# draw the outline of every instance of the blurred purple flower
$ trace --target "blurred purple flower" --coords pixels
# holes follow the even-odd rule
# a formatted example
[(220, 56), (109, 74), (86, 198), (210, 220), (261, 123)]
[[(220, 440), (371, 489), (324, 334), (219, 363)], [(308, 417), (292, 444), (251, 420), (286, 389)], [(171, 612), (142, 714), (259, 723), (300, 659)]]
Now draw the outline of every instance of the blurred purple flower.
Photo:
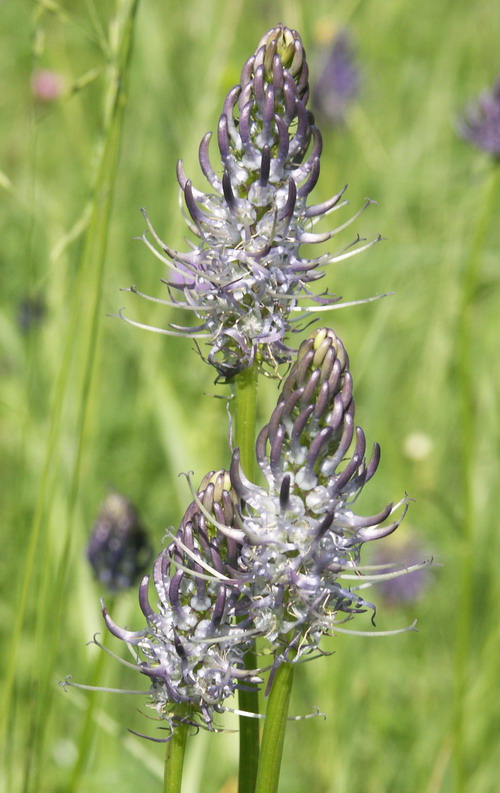
[(397, 605), (413, 603), (420, 599), (431, 582), (428, 566), (418, 567), (405, 574), (405, 569), (415, 567), (420, 560), (428, 555), (419, 543), (414, 538), (410, 538), (401, 543), (378, 549), (375, 559), (377, 565), (386, 565), (393, 571), (400, 571), (400, 575), (380, 582), (378, 586), (379, 591), (387, 605)]
[(458, 124), (458, 131), (461, 136), (479, 148), (496, 158), (500, 157), (500, 76), (492, 89), (483, 91), (475, 103), (470, 104)]
[(350, 102), (355, 98), (359, 91), (359, 70), (356, 62), (351, 38), (345, 30), (341, 30), (335, 35), (321, 73), (315, 85), (313, 92), (313, 105), (321, 117), (335, 126), (341, 125), (344, 121), (347, 108)]

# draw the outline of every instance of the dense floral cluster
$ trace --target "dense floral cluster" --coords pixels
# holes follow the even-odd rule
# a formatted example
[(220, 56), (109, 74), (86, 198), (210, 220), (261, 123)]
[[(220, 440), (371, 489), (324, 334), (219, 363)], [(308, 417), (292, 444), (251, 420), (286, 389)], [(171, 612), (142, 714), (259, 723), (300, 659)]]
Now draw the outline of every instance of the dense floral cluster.
[(386, 536), (396, 529), (401, 520), (386, 521), (404, 502), (388, 505), (376, 515), (362, 517), (353, 513), (353, 505), (363, 487), (375, 473), (381, 455), (376, 444), (369, 462), (365, 459), (366, 444), (363, 429), (354, 426), (354, 403), (347, 354), (342, 343), (330, 329), (324, 327), (314, 332), (300, 347), (296, 361), (282, 387), (275, 410), (257, 439), (257, 458), (268, 487), (252, 486), (242, 475), (235, 452), (231, 472), (234, 488), (246, 506), (243, 521), (246, 541), (242, 547), (241, 560), (253, 619), (259, 630), (275, 647), (277, 658), (290, 647), (292, 659), (318, 648), (321, 636), (332, 631), (340, 616), (343, 621), (355, 613), (374, 607), (356, 592), (367, 585), (358, 578), (359, 586), (346, 586), (358, 564), (362, 543)]
[[(380, 454), (377, 444), (368, 462), (365, 457), (366, 443), (362, 429), (354, 426), (354, 406), (347, 354), (341, 341), (329, 328), (318, 329), (303, 342), (288, 377), (284, 380), (275, 410), (256, 441), (256, 456), (267, 483), (264, 488), (247, 481), (239, 463), (239, 450), (234, 451), (230, 471), (209, 472), (203, 480), (176, 533), (154, 563), (152, 579), (159, 609), (155, 611), (148, 600), (149, 576), (143, 577), (138, 599), (148, 627), (135, 633), (118, 627), (103, 608), (106, 625), (114, 635), (138, 649), (146, 661), (137, 658), (137, 670), (151, 679), (153, 702), (159, 716), (173, 728), (179, 719), (214, 730), (213, 715), (225, 709), (224, 701), (241, 686), (258, 686), (269, 666), (275, 670), (282, 662), (296, 662), (320, 649), (321, 638), (373, 605), (359, 593), (375, 581), (409, 572), (405, 569), (366, 572), (359, 564), (362, 544), (388, 535), (396, 529), (406, 509), (406, 499), (367, 517), (354, 514), (353, 505), (361, 490), (376, 472)], [(271, 661), (267, 668), (245, 669), (244, 653), (258, 636), (265, 641), (264, 652)], [(400, 518), (390, 521), (391, 514), (399, 508)], [(188, 707), (179, 715), (179, 704)]]
[(323, 204), (307, 206), (307, 199), (319, 177), (322, 139), (308, 106), (308, 64), (299, 34), (281, 25), (268, 32), (242, 69), (240, 83), (228, 92), (218, 126), (217, 139), (222, 165), (222, 178), (213, 169), (209, 155), (210, 132), (201, 141), (199, 155), (201, 168), (211, 186), (212, 193), (197, 191), (179, 163), (178, 178), (188, 212), (188, 226), (198, 241), (191, 252), (179, 253), (160, 240), (149, 221), (145, 242), (173, 273), (173, 278), (166, 282), (171, 298), (163, 303), (193, 312), (202, 321), (196, 326), (153, 330), (174, 335), (184, 334), (208, 341), (208, 361), (215, 366), (221, 378), (229, 379), (256, 361), (259, 367), (274, 370), (277, 363), (288, 360), (291, 351), (284, 338), (303, 313), (298, 301), (304, 298), (317, 305), (331, 305), (339, 299), (327, 294), (313, 295), (307, 285), (323, 276), (317, 267), (358, 253), (372, 243), (361, 245), (359, 236), (336, 255), (305, 259), (299, 253), (305, 243), (323, 243), (350, 224), (359, 213), (335, 230), (317, 234), (311, 230), (319, 218), (348, 203), (342, 200), (344, 189)]

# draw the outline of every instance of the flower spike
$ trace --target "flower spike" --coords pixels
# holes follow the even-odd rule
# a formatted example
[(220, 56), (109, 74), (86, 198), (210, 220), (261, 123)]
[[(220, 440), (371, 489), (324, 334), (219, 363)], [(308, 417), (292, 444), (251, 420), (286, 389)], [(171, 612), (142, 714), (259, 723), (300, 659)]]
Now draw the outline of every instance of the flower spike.
[[(240, 83), (229, 90), (217, 128), (217, 143), (221, 164), (218, 170), (212, 163), (209, 152), (211, 132), (203, 136), (199, 149), (199, 163), (212, 192), (197, 191), (179, 163), (177, 174), (186, 209), (186, 220), (197, 241), (189, 253), (176, 252), (161, 241), (150, 223), (143, 237), (147, 245), (174, 273), (168, 288), (179, 292), (179, 305), (190, 305), (201, 322), (194, 328), (180, 328), (172, 323), (166, 334), (192, 335), (205, 339), (209, 349), (206, 359), (216, 368), (219, 378), (229, 380), (255, 362), (264, 373), (275, 373), (277, 365), (291, 359), (286, 335), (297, 330), (294, 314), (302, 297), (322, 307), (332, 306), (339, 300), (335, 296), (317, 297), (308, 290), (308, 284), (322, 277), (319, 266), (360, 252), (373, 243), (360, 246), (360, 235), (345, 250), (354, 246), (354, 250), (331, 257), (301, 258), (301, 245), (323, 243), (356, 219), (358, 214), (335, 230), (317, 234), (311, 231), (312, 222), (347, 203), (341, 200), (345, 188), (328, 201), (307, 206), (308, 197), (319, 179), (322, 137), (307, 106), (309, 92), (306, 54), (299, 33), (280, 24), (266, 33), (241, 71)], [(148, 325), (126, 320), (145, 329)]]
[[(169, 736), (181, 720), (193, 725), (216, 731), (213, 716), (223, 710), (223, 702), (243, 684), (253, 686), (260, 682), (259, 670), (246, 670), (243, 661), (245, 651), (254, 636), (240, 616), (242, 599), (239, 583), (232, 578), (230, 565), (237, 563), (239, 543), (231, 536), (237, 525), (238, 498), (232, 488), (228, 471), (211, 472), (205, 476), (176, 533), (154, 563), (152, 576), (144, 576), (139, 589), (139, 602), (147, 627), (138, 631), (125, 630), (116, 625), (103, 605), (102, 612), (108, 631), (134, 648), (146, 659), (130, 665), (150, 680), (152, 704), (160, 719), (168, 723)], [(158, 603), (156, 610), (150, 601), (151, 577)], [(190, 716), (179, 717), (178, 705), (190, 708)], [(219, 529), (227, 527), (227, 534)]]
[[(241, 529), (248, 535), (240, 550), (240, 566), (249, 615), (253, 623), (267, 640), (275, 659), (274, 668), (282, 662), (303, 660), (317, 651), (322, 635), (336, 632), (338, 624), (369, 609), (375, 614), (375, 606), (357, 593), (378, 580), (377, 571), (365, 576), (359, 562), (362, 544), (389, 535), (397, 528), (407, 509), (407, 497), (395, 505), (389, 504), (373, 516), (358, 516), (353, 511), (353, 505), (365, 484), (376, 473), (381, 451), (376, 443), (369, 461), (365, 459), (366, 445), (364, 431), (354, 425), (353, 387), (348, 356), (340, 339), (328, 328), (320, 328), (312, 333), (301, 345), (288, 376), (283, 382), (276, 407), (256, 442), (257, 460), (267, 482), (267, 488), (254, 485), (244, 477), (236, 449), (230, 471), (233, 488), (242, 501)], [(347, 588), (343, 571), (350, 571), (357, 585)], [(401, 515), (391, 522), (386, 522), (395, 511)], [(379, 576), (385, 579), (387, 569)]]

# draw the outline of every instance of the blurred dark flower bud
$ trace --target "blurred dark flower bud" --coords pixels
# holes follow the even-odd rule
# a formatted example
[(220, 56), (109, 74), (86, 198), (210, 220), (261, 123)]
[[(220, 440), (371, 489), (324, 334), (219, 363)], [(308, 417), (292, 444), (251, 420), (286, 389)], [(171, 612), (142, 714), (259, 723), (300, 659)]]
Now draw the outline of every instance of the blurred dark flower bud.
[(130, 502), (120, 493), (111, 493), (106, 498), (95, 523), (87, 549), (87, 557), (97, 580), (104, 584), (108, 590), (113, 591), (125, 589), (136, 583), (152, 559), (152, 551), (147, 534), (141, 525), (136, 511)]
[(24, 333), (28, 333), (40, 324), (45, 314), (45, 304), (40, 296), (32, 295), (28, 295), (19, 302), (17, 309), (17, 322), (19, 327)]

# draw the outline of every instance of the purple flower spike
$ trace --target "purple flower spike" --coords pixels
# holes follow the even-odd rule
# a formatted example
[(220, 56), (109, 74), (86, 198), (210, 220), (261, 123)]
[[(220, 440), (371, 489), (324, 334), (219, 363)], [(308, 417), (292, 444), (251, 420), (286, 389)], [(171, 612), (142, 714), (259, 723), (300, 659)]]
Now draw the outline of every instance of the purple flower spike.
[(184, 329), (172, 323), (168, 329), (150, 328), (166, 335), (189, 335), (208, 344), (207, 361), (217, 369), (218, 377), (227, 381), (255, 362), (261, 370), (274, 374), (278, 365), (289, 360), (292, 351), (286, 341), (287, 334), (295, 329), (295, 324), (318, 305), (324, 309), (339, 302), (334, 295), (315, 296), (308, 284), (324, 276), (318, 267), (344, 258), (367, 248), (359, 236), (337, 254), (307, 260), (300, 255), (301, 245), (325, 242), (351, 222), (344, 223), (338, 230), (315, 235), (311, 230), (318, 219), (345, 205), (336, 198), (317, 206), (307, 206), (308, 198), (320, 175), (321, 135), (307, 106), (309, 94), (307, 57), (298, 33), (280, 24), (268, 32), (242, 68), (240, 83), (232, 88), (224, 102), (211, 155), (221, 158), (218, 166), (210, 159), (210, 132), (203, 137), (199, 149), (200, 168), (210, 185), (210, 193), (197, 191), (179, 166), (178, 175), (187, 211), (186, 222), (197, 239), (192, 251), (183, 254), (171, 249), (159, 239), (150, 223), (143, 239), (148, 246), (174, 273), (166, 281), (170, 299), (160, 302), (192, 312), (199, 321)]
[[(217, 729), (212, 718), (224, 709), (223, 703), (241, 685), (255, 685), (261, 682), (256, 670), (245, 670), (243, 656), (254, 635), (245, 632), (245, 625), (240, 616), (245, 602), (238, 580), (234, 579), (230, 563), (236, 563), (240, 545), (238, 539), (244, 536), (237, 528), (238, 498), (232, 488), (228, 471), (207, 473), (184, 516), (178, 531), (154, 562), (152, 576), (143, 577), (139, 591), (139, 603), (147, 628), (137, 631), (124, 630), (115, 624), (103, 605), (105, 624), (112, 634), (132, 646), (137, 652), (135, 669), (151, 681), (152, 704), (160, 719), (168, 723), (170, 736), (179, 720), (209, 729)], [(178, 704), (190, 705), (190, 713), (179, 716)], [(156, 593), (157, 606), (150, 599), (151, 589)]]
[(248, 602), (247, 611), (257, 631), (267, 639), (275, 659), (274, 667), (285, 660), (299, 661), (302, 657), (318, 650), (321, 636), (337, 631), (339, 625), (358, 613), (376, 608), (360, 593), (373, 583), (401, 573), (401, 569), (367, 572), (359, 563), (362, 544), (387, 536), (397, 528), (406, 511), (407, 499), (386, 506), (377, 514), (362, 517), (353, 513), (354, 504), (365, 484), (376, 472), (380, 455), (379, 446), (375, 445), (370, 461), (365, 458), (366, 444), (363, 429), (354, 427), (354, 402), (348, 356), (342, 343), (332, 330), (321, 327), (300, 345), (296, 360), (282, 386), (276, 407), (267, 425), (261, 430), (256, 445), (257, 459), (268, 485), (261, 488), (247, 481), (240, 467), (238, 452), (234, 452), (231, 474), (234, 489), (242, 501), (241, 528), (247, 537), (241, 544), (239, 564), (243, 592)]
[(492, 89), (481, 94), (475, 104), (471, 104), (467, 109), (463, 117), (459, 122), (458, 127), (459, 134), (474, 145), (495, 158), (500, 158), (500, 78), (498, 78)]
[[(118, 627), (103, 604), (102, 611), (106, 627), (117, 638), (129, 644), (136, 663), (122, 662), (150, 680), (151, 705), (168, 731), (167, 741), (180, 721), (211, 730), (218, 729), (213, 717), (228, 709), (224, 702), (239, 689), (259, 686), (269, 670), (268, 690), (279, 664), (304, 660), (319, 653), (322, 636), (340, 632), (373, 634), (373, 630), (353, 631), (343, 625), (366, 610), (375, 615), (375, 605), (365, 597), (368, 586), (416, 573), (426, 562), (404, 566), (395, 563), (367, 566), (360, 564), (362, 546), (395, 532), (407, 510), (408, 498), (386, 505), (375, 514), (359, 515), (353, 510), (359, 494), (378, 469), (380, 450), (376, 443), (368, 460), (364, 430), (354, 424), (353, 384), (346, 349), (331, 328), (319, 328), (301, 344), (287, 377), (282, 383), (276, 407), (256, 440), (256, 458), (266, 481), (264, 487), (250, 482), (241, 467), (239, 449), (234, 450), (229, 471), (209, 472), (202, 481), (175, 534), (168, 531), (168, 543), (153, 564), (152, 576), (144, 576), (139, 587), (139, 604), (144, 620), (139, 631)], [(245, 654), (257, 638), (269, 666), (246, 669)], [(397, 634), (412, 627), (382, 633)]]

